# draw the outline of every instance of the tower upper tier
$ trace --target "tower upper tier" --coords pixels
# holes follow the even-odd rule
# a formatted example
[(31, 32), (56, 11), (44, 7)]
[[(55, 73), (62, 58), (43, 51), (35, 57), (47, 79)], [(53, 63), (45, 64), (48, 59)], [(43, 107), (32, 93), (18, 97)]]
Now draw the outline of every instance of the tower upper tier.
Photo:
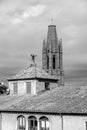
[(58, 40), (56, 28), (56, 25), (49, 25), (48, 28), (47, 41), (47, 48), (49, 48), (49, 50), (54, 51), (57, 49), (58, 49)]

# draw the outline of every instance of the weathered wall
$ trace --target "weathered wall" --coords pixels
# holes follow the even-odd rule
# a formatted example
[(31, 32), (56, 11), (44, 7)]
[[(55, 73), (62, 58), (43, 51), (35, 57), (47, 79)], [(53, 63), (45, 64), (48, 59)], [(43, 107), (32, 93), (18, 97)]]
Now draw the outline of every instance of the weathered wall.
[(87, 120), (87, 117), (81, 116), (64, 116), (63, 119), (63, 130), (86, 130), (86, 124), (85, 124)]
[[(36, 91), (37, 92), (39, 92), (45, 90), (45, 82), (38, 82), (37, 80)], [(58, 87), (58, 84), (56, 83), (50, 83), (50, 89), (54, 89), (54, 88)]]
[(36, 91), (37, 93), (43, 90), (45, 90), (45, 83), (43, 82), (38, 82), (37, 80), (36, 87)]
[(54, 89), (54, 88), (58, 87), (58, 84), (56, 83), (50, 83), (50, 89)]
[(62, 130), (61, 127), (61, 117), (59, 116), (51, 116), (51, 130)]
[(16, 122), (17, 115), (15, 114), (16, 115), (12, 114), (2, 114), (2, 130), (16, 130), (16, 125), (17, 127)]
[[(87, 121), (87, 116), (63, 116), (63, 121), (61, 116), (53, 115), (55, 116), (47, 115), (41, 115), (37, 114), (39, 115), (30, 114), (9, 114), (3, 113), (2, 116), (2, 129), (0, 129), (1, 130), (17, 130), (17, 117), (20, 115), (21, 115), (25, 116), (26, 120), (26, 130), (28, 130), (28, 117), (32, 115), (33, 117), (34, 115), (37, 119), (38, 122), (39, 120), (39, 118), (43, 116), (45, 116), (49, 119), (50, 123), (50, 130), (86, 130), (86, 126), (85, 122)], [(1, 120), (1, 115), (0, 118)]]
[[(40, 82), (37, 80), (25, 80), (21, 81), (10, 81), (9, 84), (10, 94), (14, 94), (14, 90), (13, 87), (14, 89), (13, 83), (17, 82), (18, 86), (18, 94), (21, 95), (23, 94), (27, 94), (27, 87), (26, 82), (31, 82), (31, 94), (34, 94), (35, 95), (39, 92), (45, 90), (45, 82)], [(52, 89), (58, 87), (57, 83), (50, 83), (50, 89)]]
[(37, 95), (36, 94), (36, 80), (32, 80), (31, 83), (31, 94)]
[(18, 84), (18, 94), (25, 94), (26, 92), (26, 82), (24, 81), (10, 81), (9, 84), (10, 94), (14, 94), (14, 90), (13, 86), (14, 88), (13, 83), (17, 82)]
[(14, 94), (14, 93), (13, 89), (14, 91), (13, 87), (13, 83), (16, 82), (18, 83), (18, 93), (19, 95), (26, 94), (27, 94), (27, 89), (26, 82), (31, 82), (31, 94), (36, 94), (36, 80), (26, 80), (22, 81), (10, 81), (9, 84), (10, 94)]
[(28, 117), (32, 115), (36, 117), (38, 122), (39, 122), (39, 118), (43, 116), (45, 116), (49, 119), (50, 123), (50, 130), (61, 130), (61, 118), (58, 116), (52, 116), (48, 115), (50, 116), (44, 115), (39, 115), (27, 114), (10, 114), (6, 113), (8, 114), (4, 113), (2, 115), (2, 130), (17, 130), (17, 117), (20, 115), (21, 115), (25, 116), (26, 120), (26, 130), (28, 130)]
[(10, 94), (13, 94), (13, 82), (9, 82), (8, 85), (10, 90)]
[(18, 94), (22, 95), (20, 94), (26, 94), (26, 82), (24, 81), (18, 81)]

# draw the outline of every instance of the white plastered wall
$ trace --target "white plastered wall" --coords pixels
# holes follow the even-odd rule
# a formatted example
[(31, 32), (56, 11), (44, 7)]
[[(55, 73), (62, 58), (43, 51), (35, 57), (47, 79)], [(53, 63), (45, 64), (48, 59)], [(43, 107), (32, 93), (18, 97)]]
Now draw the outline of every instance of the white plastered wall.
[[(41, 115), (37, 114), (39, 115), (36, 114), (36, 116), (35, 114), (16, 114), (2, 113), (2, 129), (0, 130), (17, 130), (17, 117), (20, 115), (21, 115), (25, 116), (26, 120), (26, 130), (28, 130), (28, 117), (30, 116), (34, 116), (36, 117), (38, 122), (39, 122), (39, 118), (43, 116), (45, 116), (49, 119), (50, 125), (50, 130), (61, 130), (61, 118), (58, 116), (44, 115), (39, 114)], [(37, 129), (38, 130), (40, 130), (38, 126)]]
[[(2, 113), (2, 116), (0, 116), (2, 120), (0, 124), (1, 124), (0, 128), (1, 128), (1, 125), (2, 127), (2, 129), (1, 129), (0, 130), (13, 130), (17, 130), (17, 118), (20, 114), (21, 115), (25, 116), (26, 120), (26, 130), (28, 130), (28, 117), (30, 116), (34, 116), (38, 119), (36, 120), (39, 121), (39, 118), (43, 116), (45, 116), (49, 119), (50, 123), (50, 130), (86, 130), (86, 126), (85, 122), (87, 121), (87, 116), (63, 116), (63, 121), (61, 117), (62, 116), (56, 115), (43, 115), (39, 114), (41, 115), (37, 114), (22, 114)], [(39, 130), (38, 128), (37, 130)]]
[(16, 123), (17, 115), (15, 114), (2, 114), (2, 130), (17, 130), (17, 124), (16, 126), (17, 121)]
[(10, 91), (10, 95), (13, 94), (13, 82), (9, 82), (8, 85)]
[(37, 95), (36, 94), (36, 80), (25, 80), (21, 81), (10, 81), (9, 84), (10, 93), (11, 95), (14, 94), (13, 87), (13, 83), (16, 82), (18, 83), (18, 95), (28, 94), (27, 93), (26, 81), (27, 82), (31, 82), (31, 94)]
[(86, 130), (86, 126), (87, 118), (86, 116), (63, 116), (63, 130)]
[(32, 80), (31, 83), (31, 94), (37, 95), (36, 94), (36, 80)]
[(26, 94), (26, 82), (24, 81), (18, 81), (18, 93), (19, 95)]

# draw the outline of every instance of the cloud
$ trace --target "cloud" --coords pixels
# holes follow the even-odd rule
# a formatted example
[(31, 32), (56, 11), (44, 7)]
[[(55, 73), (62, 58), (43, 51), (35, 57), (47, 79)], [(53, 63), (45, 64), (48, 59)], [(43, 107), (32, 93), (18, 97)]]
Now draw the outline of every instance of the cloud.
[(0, 1), (0, 24), (3, 23), (8, 24), (12, 23), (14, 24), (21, 23), (22, 21), (31, 17), (36, 17), (41, 15), (45, 11), (46, 5), (38, 2), (37, 0), (28, 0), (30, 1), (26, 0), (27, 1), (23, 0), (2, 0), (4, 1)]
[[(61, 38), (63, 39), (64, 57), (64, 67), (65, 71), (70, 72), (69, 75), (72, 75), (72, 71), (75, 72), (74, 70), (78, 69), (79, 65), (83, 64), (87, 65), (87, 35), (87, 1), (85, 0), (2, 0), (0, 3), (0, 60), (1, 64), (0, 66), (0, 70), (3, 70), (5, 73), (7, 69), (7, 72), (9, 73), (10, 68), (12, 68), (10, 72), (12, 72), (12, 73), (17, 70), (22, 66), (27, 66), (26, 64), (26, 60), (25, 60), (28, 54), (33, 53), (37, 54), (38, 63), (40, 63), (41, 57), (42, 42), (44, 37), (47, 36), (47, 27), (50, 23), (52, 17), (54, 20), (53, 24), (56, 24), (58, 36), (59, 40)], [(83, 70), (84, 66), (82, 65), (79, 69)], [(80, 74), (80, 72), (74, 75), (77, 76)], [(9, 71), (7, 68), (9, 67)]]
[(11, 23), (16, 24), (18, 24), (22, 22), (23, 21), (19, 18), (15, 18), (11, 20)]
[(28, 18), (29, 17), (35, 17), (40, 15), (44, 12), (45, 8), (45, 6), (43, 5), (35, 5), (37, 6), (32, 6), (27, 9), (27, 10), (23, 12), (22, 17), (24, 19)]
[[(13, 18), (11, 21), (13, 24), (21, 23), (23, 20), (30, 18), (30, 17), (37, 17), (37, 16), (40, 16), (41, 14), (43, 14), (44, 11), (46, 7), (44, 5), (35, 5), (35, 6), (31, 6), (27, 8), (28, 8), (21, 12), (21, 14), (19, 14), (19, 12), (18, 13), (16, 12), (17, 15), (19, 14), (19, 16), (17, 16), (17, 17), (15, 16), (15, 18)], [(15, 14), (14, 15), (15, 15)]]
[(19, 9), (9, 10), (8, 12), (4, 13), (0, 19), (0, 21), (4, 21), (7, 17), (8, 22), (10, 22), (14, 24), (17, 24), (22, 22), (26, 19), (30, 18), (31, 17), (36, 17), (42, 15), (45, 10), (46, 6), (41, 4), (37, 5), (31, 6), (29, 6), (24, 9)]

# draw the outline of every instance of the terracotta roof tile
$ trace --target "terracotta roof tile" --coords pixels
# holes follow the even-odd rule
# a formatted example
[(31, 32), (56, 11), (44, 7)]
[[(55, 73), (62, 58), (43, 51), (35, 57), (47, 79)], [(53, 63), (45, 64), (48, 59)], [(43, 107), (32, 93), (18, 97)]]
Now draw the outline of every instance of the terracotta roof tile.
[(87, 87), (80, 87), (82, 86), (78, 87), (72, 87), (68, 86), (70, 87), (63, 87), (52, 89), (54, 90), (47, 91), (41, 94), (39, 94), (36, 96), (27, 95), (17, 96), (1, 96), (0, 99), (0, 110), (9, 110), (18, 111), (16, 110), (21, 111), (27, 111), (44, 112), (49, 112), (53, 113), (51, 112), (60, 113), (87, 113)]
[(49, 75), (46, 71), (40, 68), (33, 66), (29, 67), (27, 67), (27, 68), (21, 71), (14, 76), (8, 79), (8, 80), (11, 79), (22, 79), (26, 78), (24, 79), (29, 78), (36, 78), (34, 77), (39, 78), (50, 79), (54, 79), (58, 80), (58, 77), (57, 76), (53, 76)]

